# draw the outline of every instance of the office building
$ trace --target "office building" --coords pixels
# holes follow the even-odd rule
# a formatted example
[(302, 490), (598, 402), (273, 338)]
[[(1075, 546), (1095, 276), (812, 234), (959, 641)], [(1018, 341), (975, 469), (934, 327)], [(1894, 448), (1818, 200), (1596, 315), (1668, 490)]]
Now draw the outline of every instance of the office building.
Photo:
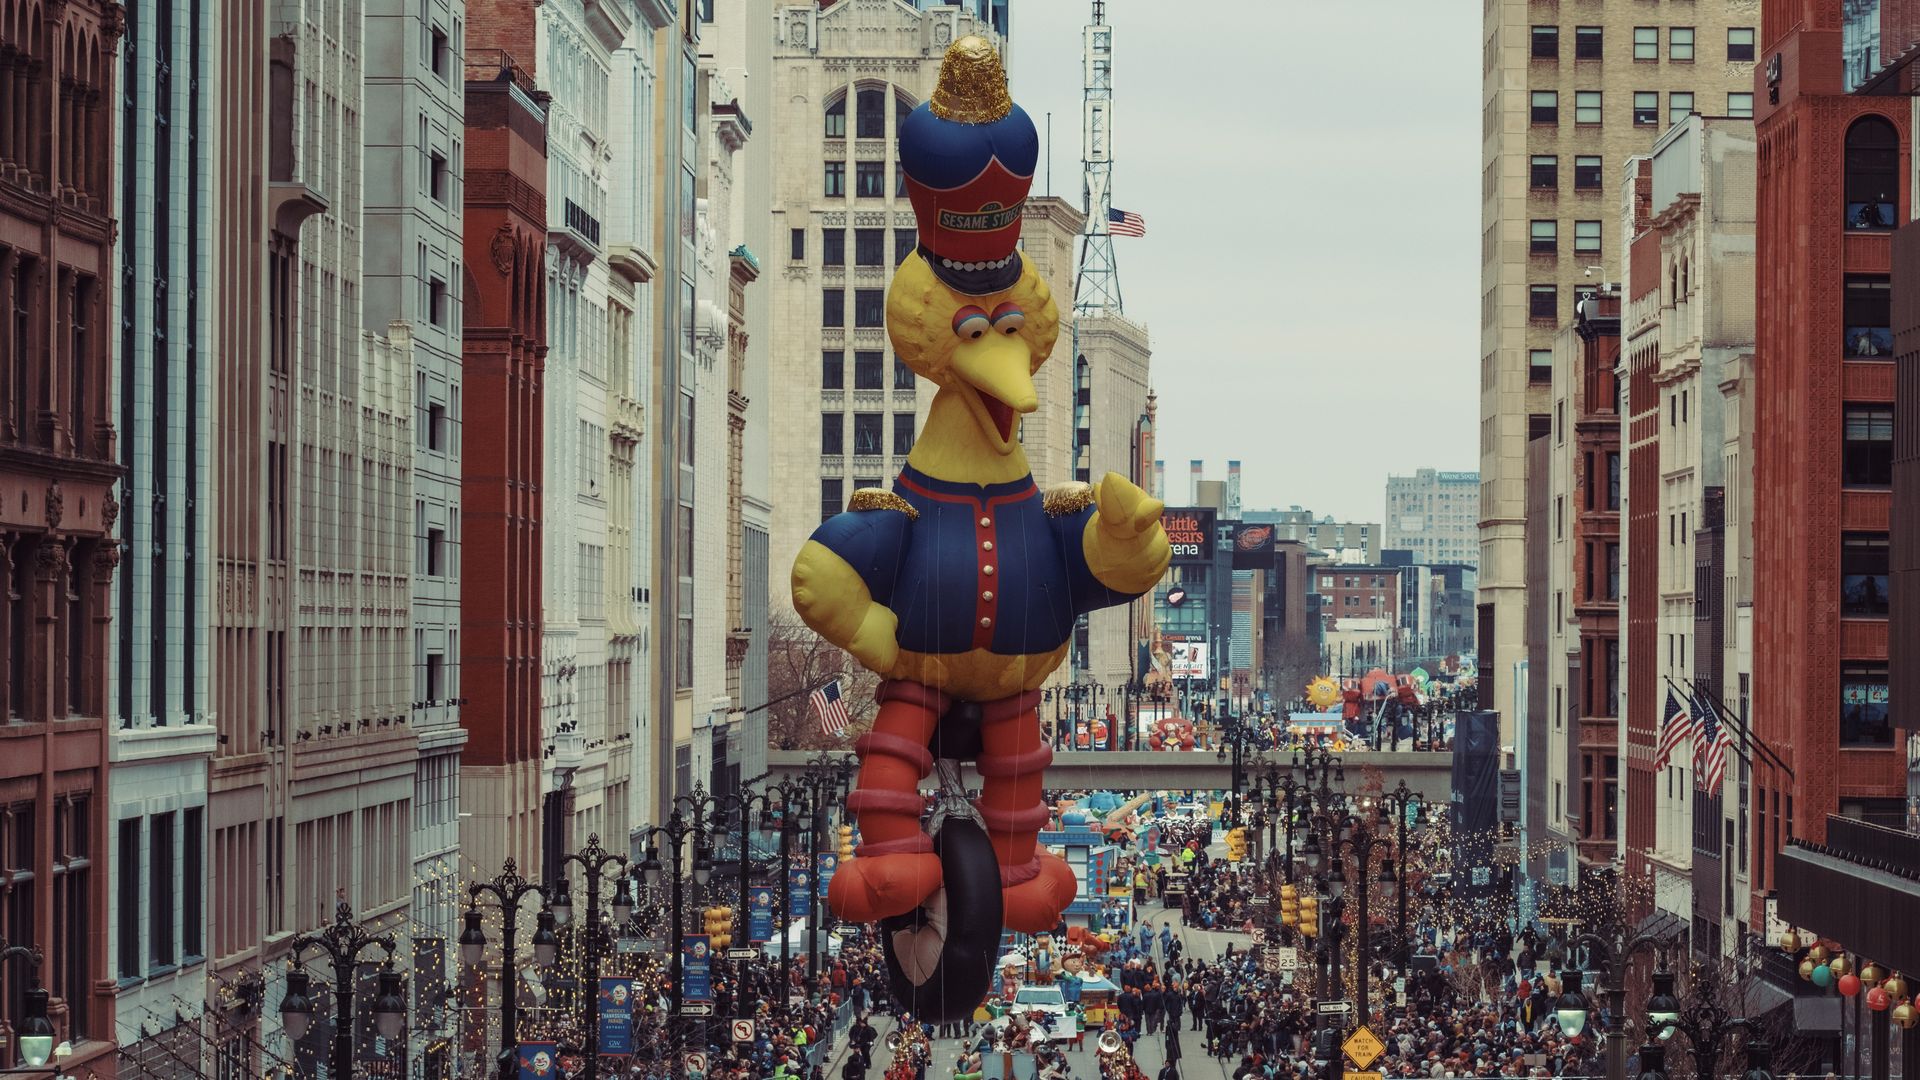
[(1388, 476), (1384, 520), (1384, 547), (1410, 551), (1417, 563), (1476, 566), (1478, 558), (1479, 476), (1476, 472), (1452, 472), (1420, 467), (1412, 476)]

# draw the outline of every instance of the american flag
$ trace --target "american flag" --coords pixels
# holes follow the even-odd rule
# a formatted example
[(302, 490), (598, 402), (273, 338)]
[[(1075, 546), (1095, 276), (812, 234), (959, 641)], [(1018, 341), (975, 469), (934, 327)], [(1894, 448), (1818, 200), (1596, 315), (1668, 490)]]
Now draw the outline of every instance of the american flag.
[(1695, 709), (1700, 717), (1700, 738), (1695, 745), (1695, 766), (1704, 789), (1710, 794), (1717, 794), (1721, 789), (1724, 777), (1727, 753), (1731, 740), (1727, 729), (1708, 700), (1697, 692), (1692, 696)]
[(839, 680), (835, 679), (812, 691), (809, 698), (812, 710), (819, 718), (822, 731), (829, 735), (840, 736), (850, 724), (850, 716), (841, 695)]
[(1675, 750), (1692, 735), (1694, 728), (1693, 720), (1670, 687), (1667, 693), (1660, 740), (1655, 765), (1656, 770), (1666, 768)]
[(1114, 208), (1109, 208), (1108, 216), (1109, 230), (1111, 234), (1120, 236), (1141, 237), (1145, 235), (1146, 225), (1143, 217), (1134, 213)]

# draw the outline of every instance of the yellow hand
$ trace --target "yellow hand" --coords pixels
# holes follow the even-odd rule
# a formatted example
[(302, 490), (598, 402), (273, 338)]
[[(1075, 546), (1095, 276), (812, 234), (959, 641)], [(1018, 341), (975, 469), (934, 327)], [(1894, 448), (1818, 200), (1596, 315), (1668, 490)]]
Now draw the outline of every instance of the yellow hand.
[(792, 574), (793, 606), (804, 622), (829, 642), (850, 652), (861, 665), (885, 675), (897, 661), (896, 616), (886, 606), (876, 603), (856, 570), (837, 554), (817, 542), (809, 541), (796, 558)]
[(1160, 580), (1171, 560), (1171, 546), (1159, 521), (1164, 505), (1118, 474), (1109, 471), (1095, 491), (1097, 512), (1088, 522), (1083, 538), (1083, 550), (1094, 577), (1113, 591), (1134, 595), (1145, 593)]

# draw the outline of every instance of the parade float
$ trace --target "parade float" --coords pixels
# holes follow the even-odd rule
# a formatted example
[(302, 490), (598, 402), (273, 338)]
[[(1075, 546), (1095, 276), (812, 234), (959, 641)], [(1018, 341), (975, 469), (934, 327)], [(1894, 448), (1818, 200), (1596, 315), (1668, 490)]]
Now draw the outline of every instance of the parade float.
[[(899, 167), (918, 222), (919, 247), (899, 265), (886, 299), (886, 326), (899, 362), (940, 387), (893, 490), (860, 489), (846, 511), (825, 521), (799, 553), (792, 572), (793, 607), (810, 627), (882, 678), (874, 727), (856, 742), (862, 772), (846, 806), (858, 819), (862, 847), (833, 875), (828, 901), (842, 920), (880, 923), (893, 993), (913, 1013), (936, 1022), (967, 1017), (986, 991), (1002, 930), (1052, 931), (1078, 892), (1072, 869), (1037, 843), (1052, 814), (1040, 795), (1050, 755), (1036, 711), (1043, 681), (1061, 664), (1079, 616), (1146, 594), (1171, 561), (1159, 502), (1119, 475), (1042, 492), (1035, 485), (1018, 436), (1021, 417), (1038, 406), (1033, 376), (1055, 347), (1060, 321), (1049, 287), (1019, 249), (1022, 214), (1040, 148), (1034, 123), (1009, 97), (1001, 57), (984, 38), (967, 36), (946, 50), (935, 92), (899, 126)], [(930, 821), (923, 823), (919, 787), (938, 767), (941, 793)], [(980, 798), (969, 802), (958, 765), (970, 759), (981, 777)]]

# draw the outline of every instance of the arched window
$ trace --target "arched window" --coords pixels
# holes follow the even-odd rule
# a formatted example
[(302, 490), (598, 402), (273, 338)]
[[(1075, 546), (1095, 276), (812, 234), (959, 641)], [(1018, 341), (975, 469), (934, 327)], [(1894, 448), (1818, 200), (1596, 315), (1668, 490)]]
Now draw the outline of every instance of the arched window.
[(1848, 130), (1845, 143), (1846, 224), (1848, 229), (1887, 230), (1896, 226), (1896, 203), (1899, 139), (1893, 124), (1879, 115), (1867, 115), (1856, 121)]
[(885, 116), (886, 92), (879, 88), (861, 88), (857, 94), (857, 122), (856, 133), (858, 138), (884, 138), (886, 133)]
[(844, 94), (828, 104), (825, 113), (824, 136), (830, 138), (843, 138), (846, 134), (846, 100)]
[(894, 101), (895, 131), (896, 137), (907, 118), (916, 107), (916, 104), (911, 97), (903, 93), (896, 92)]

